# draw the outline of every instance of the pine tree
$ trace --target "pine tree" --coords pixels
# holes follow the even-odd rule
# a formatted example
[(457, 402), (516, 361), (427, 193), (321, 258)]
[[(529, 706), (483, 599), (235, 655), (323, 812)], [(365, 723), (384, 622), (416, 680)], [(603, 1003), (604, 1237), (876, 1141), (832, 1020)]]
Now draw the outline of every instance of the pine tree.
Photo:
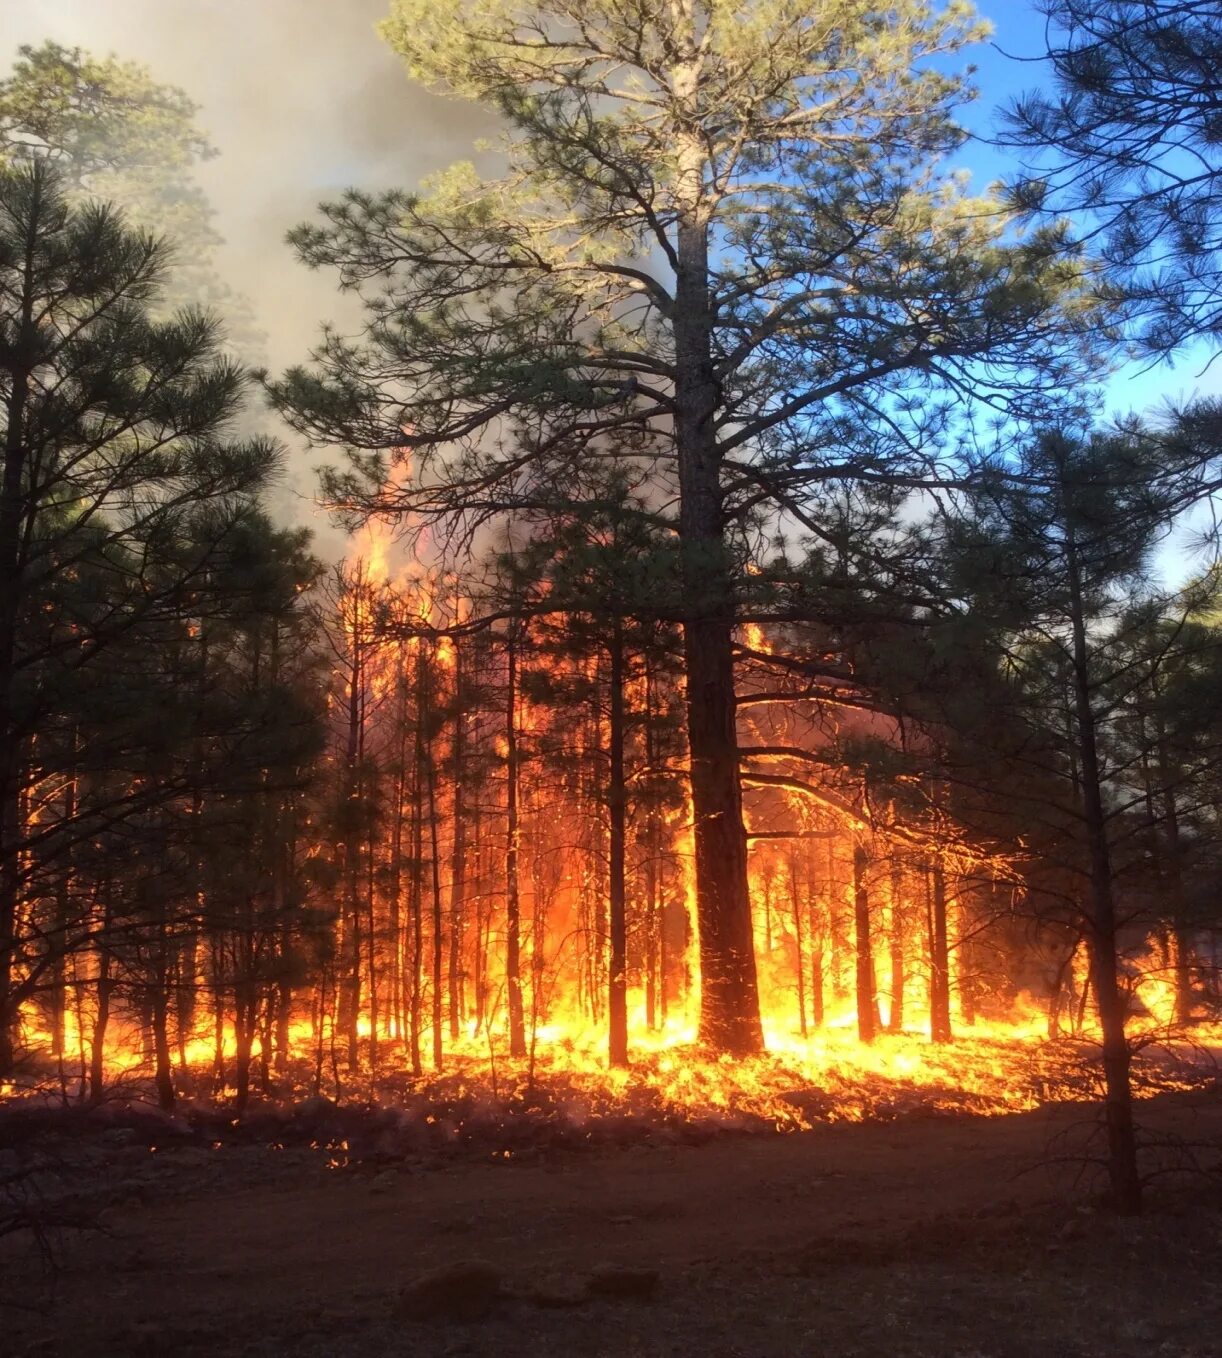
[[(32, 887), (27, 875), (59, 861), (60, 848), (78, 841), (90, 820), (112, 825), (178, 790), (168, 773), (132, 786), (123, 776), (122, 739), (150, 718), (110, 684), (108, 699), (122, 704), (99, 720), (71, 715), (103, 675), (125, 638), (156, 635), (205, 589), (213, 550), (278, 464), (278, 448), (268, 441), (235, 439), (230, 429), (250, 379), (221, 354), (216, 324), (204, 314), (187, 310), (161, 322), (149, 318), (165, 268), (166, 249), (156, 238), (127, 229), (118, 213), (102, 204), (71, 208), (51, 163), (38, 158), (23, 168), (0, 171), (0, 401), (3, 405), (4, 465), (0, 488), (0, 1070), (11, 1069), (16, 1012), (49, 961), (32, 957), (19, 903)], [(77, 798), (51, 830), (34, 830), (25, 822), (25, 793), (34, 784), (84, 768), (107, 768), (113, 776), (97, 779), (88, 799)], [(70, 739), (41, 740), (33, 758), (35, 739), (69, 729)], [(207, 523), (206, 542), (183, 545)], [(58, 769), (43, 762), (52, 753), (67, 761)]]
[(1034, 164), (1015, 186), (1016, 200), (1027, 208), (1085, 212), (1083, 225), (1110, 285), (1125, 302), (1145, 344), (1165, 353), (1200, 335), (1216, 342), (1222, 331), (1222, 215), (1218, 188), (1222, 165), (1219, 111), (1222, 89), (1222, 14), (1211, 0), (1045, 0), (1039, 7), (1047, 16), (1053, 89), (1030, 92), (1010, 108), (1004, 142), (1037, 151)]
[[(747, 544), (760, 514), (819, 533), (810, 490), (861, 473), (918, 484), (937, 476), (929, 452), (959, 400), (1028, 412), (1052, 390), (1073, 390), (1062, 301), (1077, 274), (1054, 231), (1011, 241), (1005, 212), (931, 167), (962, 141), (952, 111), (965, 90), (945, 62), (982, 31), (959, 6), (938, 14), (914, 3), (882, 14), (849, 0), (813, 15), (795, 0), (756, 0), (745, 9), (697, 0), (469, 5), (462, 0), (400, 0), (383, 32), (419, 80), (493, 107), (509, 127), (506, 175), (487, 181), (460, 164), (417, 195), (352, 193), (291, 237), (308, 265), (336, 267), (343, 287), (362, 291), (370, 326), (361, 341), (328, 330), (312, 368), (294, 370), (271, 389), (278, 408), (313, 440), (350, 449), (352, 465), (328, 481), (330, 498), (357, 515), (373, 510), (443, 522), (460, 532), (493, 515), (554, 501), (571, 469), (598, 457), (643, 467), (683, 544), (685, 666), (702, 980), (702, 1037), (714, 1047), (744, 1053), (762, 1045), (736, 742), (732, 636)], [(413, 471), (387, 484), (387, 453)]]
[(11, 76), (0, 82), (0, 163), (15, 167), (36, 156), (54, 163), (66, 195), (74, 202), (105, 201), (121, 207), (129, 224), (172, 241), (168, 270), (162, 281), (162, 310), (189, 303), (212, 308), (225, 316), (230, 345), (252, 363), (261, 355), (264, 340), (248, 301), (234, 292), (221, 278), (214, 258), (222, 240), (214, 224), (212, 207), (195, 178), (194, 167), (218, 154), (196, 123), (197, 107), (181, 89), (160, 83), (141, 65), (49, 42), (20, 48)]
[(1152, 617), (1168, 606), (1150, 583), (1150, 554), (1199, 485), (1200, 469), (1193, 450), (1148, 430), (1133, 429), (1082, 437), (1049, 432), (1028, 448), (1020, 465), (993, 466), (994, 487), (977, 501), (982, 517), (959, 540), (975, 584), (974, 605), (1010, 623), (997, 629), (995, 656), (1011, 687), (1011, 717), (1018, 717), (1016, 757), (1061, 786), (1050, 807), (1062, 826), (1061, 854), (1076, 889), (1090, 960), (1090, 981), (1101, 1029), (1109, 1176), (1113, 1203), (1121, 1211), (1138, 1211), (1142, 1194), (1132, 1110), (1128, 1006), (1119, 975), (1124, 919), (1119, 903), (1117, 842), (1125, 811), (1134, 801), (1114, 732), (1128, 700), (1159, 673), (1175, 648), (1176, 628), (1165, 635), (1171, 645), (1133, 649)]
[[(551, 624), (549, 653), (558, 660), (557, 675), (573, 674), (573, 661), (595, 654), (605, 682), (586, 683), (595, 706), (600, 747), (595, 778), (607, 823), (606, 926), (606, 980), (609, 1059), (612, 1065), (628, 1065), (629, 855), (631, 728), (640, 723), (627, 694), (631, 683), (651, 661), (655, 672), (664, 665), (668, 622), (678, 612), (677, 556), (643, 501), (632, 496), (622, 477), (614, 475), (589, 488), (587, 499), (539, 517), (521, 567), (537, 581), (531, 597), (518, 604)], [(563, 699), (554, 680), (548, 696)]]

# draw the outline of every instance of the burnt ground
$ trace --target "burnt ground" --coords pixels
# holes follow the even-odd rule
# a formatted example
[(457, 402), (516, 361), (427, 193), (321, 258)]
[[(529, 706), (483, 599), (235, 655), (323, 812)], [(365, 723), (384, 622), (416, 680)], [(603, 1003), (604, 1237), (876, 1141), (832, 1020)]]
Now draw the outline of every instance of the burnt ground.
[[(772, 1355), (911, 1358), (1137, 1358), (1222, 1356), (1222, 1097), (1162, 1095), (1139, 1109), (1150, 1138), (1194, 1143), (1202, 1173), (1157, 1180), (1144, 1218), (1121, 1220), (1100, 1209), (1078, 1156), (1092, 1119), (1088, 1109), (1063, 1105), (1006, 1117), (916, 1117), (884, 1124), (823, 1126), (797, 1135), (725, 1135), (694, 1145), (662, 1141), (542, 1154), (354, 1160), (322, 1150), (241, 1145), (149, 1145), (118, 1130), (62, 1142), (65, 1181), (78, 1183), (46, 1210), (96, 1229), (52, 1229), (45, 1255), (27, 1230), (0, 1240), (0, 1353), (16, 1355), (289, 1355), (306, 1358), (382, 1355), (768, 1358)], [(409, 1284), (432, 1267), (474, 1261), (491, 1270), (454, 1283), (432, 1320), (412, 1318), (422, 1309)], [(629, 1296), (588, 1295), (592, 1273)]]

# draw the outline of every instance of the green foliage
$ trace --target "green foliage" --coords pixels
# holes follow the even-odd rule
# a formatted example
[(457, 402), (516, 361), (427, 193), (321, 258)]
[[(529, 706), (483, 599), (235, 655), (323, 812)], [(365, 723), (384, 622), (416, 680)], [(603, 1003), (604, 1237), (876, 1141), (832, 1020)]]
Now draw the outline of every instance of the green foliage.
[(66, 195), (75, 202), (96, 201), (118, 205), (129, 224), (168, 240), (172, 269), (162, 281), (170, 304), (194, 303), (224, 313), (232, 341), (253, 359), (259, 355), (263, 341), (246, 300), (233, 292), (218, 275), (214, 256), (221, 239), (213, 223), (213, 210), (194, 176), (195, 165), (216, 155), (216, 150), (195, 124), (198, 108), (181, 89), (156, 82), (145, 66), (111, 57), (100, 59), (82, 50), (49, 41), (37, 47), (22, 46), (10, 77), (0, 82), (0, 164), (16, 167), (35, 158), (53, 162)]
[(1217, 341), (1222, 294), (1222, 221), (1218, 190), (1222, 153), (1218, 71), (1222, 66), (1222, 15), (1212, 0), (1045, 0), (1054, 89), (1028, 93), (1010, 109), (1007, 140), (1042, 153), (1033, 170), (1013, 187), (1016, 201), (1026, 212), (1084, 210), (1098, 240), (1109, 283), (1145, 345), (1163, 354), (1200, 335)]
[(100, 893), (111, 921), (124, 921), (115, 950), (139, 976), (165, 965), (166, 948), (199, 910), (201, 860), (206, 856), (228, 892), (211, 892), (218, 908), (274, 895), (280, 910), (298, 898), (291, 884), (267, 885), (283, 857), (267, 849), (318, 752), (320, 722), (310, 638), (298, 597), (318, 576), (303, 533), (276, 531), (257, 504), (279, 465), (279, 446), (235, 432), (251, 378), (223, 352), (216, 321), (195, 308), (157, 317), (168, 252), (158, 238), (131, 228), (114, 208), (93, 202), (75, 203), (57, 167), (44, 156), (0, 170), (0, 431), (5, 454), (0, 489), (0, 996), (0, 1034), (8, 1038), (16, 1005), (38, 990), (47, 968), (86, 944)]
[[(290, 237), (307, 265), (330, 268), (365, 301), (368, 326), (359, 340), (327, 330), (311, 367), (291, 370), (271, 393), (289, 421), (319, 443), (342, 446), (351, 463), (326, 484), (332, 500), (357, 512), (378, 508), (471, 520), (564, 498), (557, 491), (583, 456), (627, 460), (673, 486), (675, 386), (689, 369), (675, 339), (682, 324), (706, 325), (721, 492), (731, 521), (766, 513), (776, 522), (807, 527), (815, 487), (860, 477), (937, 480), (956, 409), (992, 409), (1021, 420), (1081, 393), (1083, 349), (1106, 333), (1106, 318), (1078, 290), (1080, 271), (1058, 226), (1019, 239), (999, 202), (974, 194), (936, 162), (961, 142), (953, 110), (968, 90), (944, 62), (982, 31), (961, 6), (938, 13), (915, 3), (884, 15), (849, 0), (813, 16), (785, 0), (739, 5), (471, 5), (400, 3), (383, 31), (419, 79), (495, 106), (507, 122), (508, 173), (487, 181), (462, 164), (413, 193), (349, 194)], [(702, 233), (705, 266), (691, 293), (677, 270), (682, 223)], [(388, 459), (414, 471), (383, 495)]]
[(96, 175), (149, 172), (163, 177), (188, 173), (193, 162), (216, 153), (194, 124), (197, 108), (181, 90), (155, 83), (144, 67), (111, 57), (99, 60), (77, 48), (70, 49), (49, 40), (40, 47), (22, 46), (12, 75), (0, 84), (0, 142), (9, 160), (40, 153), (55, 161), (68, 181), (101, 193), (104, 185), (93, 182)]

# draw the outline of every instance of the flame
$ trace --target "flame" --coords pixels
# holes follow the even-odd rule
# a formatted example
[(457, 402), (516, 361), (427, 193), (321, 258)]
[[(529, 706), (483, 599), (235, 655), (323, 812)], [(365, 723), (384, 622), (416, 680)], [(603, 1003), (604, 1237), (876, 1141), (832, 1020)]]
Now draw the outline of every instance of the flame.
[[(602, 775), (607, 734), (604, 658), (593, 653), (546, 661), (524, 646), (522, 665), (585, 694), (563, 717), (539, 688), (514, 693), (515, 731), (521, 736), (518, 859), (522, 996), (530, 1066), (510, 1060), (504, 796), (508, 750), (501, 707), (495, 728), (483, 731), (478, 780), (463, 792), (465, 846), (457, 831), (459, 798), (446, 771), (456, 761), (462, 627), (472, 607), (442, 571), (403, 554), (389, 526), (371, 519), (337, 594), (338, 629), (347, 644), (329, 701), (336, 729), (356, 710), (374, 758), (422, 758), (396, 737), (417, 721), (424, 760), (396, 785), (415, 788), (416, 808), (390, 805), (394, 773), (386, 774), (376, 831), (363, 846), (360, 912), (349, 935), (342, 887), (327, 887), (317, 902), (341, 916), (332, 942), (340, 959), (349, 937), (357, 938), (359, 1001), (350, 1015), (359, 1069), (343, 1072), (349, 1082), (400, 1073), (410, 1064), (413, 1032), (429, 1069), (434, 1000), (444, 1016), (443, 1064), (477, 1081), (507, 1070), (563, 1078), (599, 1106), (643, 1095), (660, 1108), (761, 1120), (780, 1127), (873, 1116), (891, 1100), (919, 1095), (931, 1105), (1000, 1112), (1029, 1108), (1069, 1087), (1049, 1032), (1055, 1007), (1048, 984), (1017, 985), (971, 951), (976, 928), (967, 891), (946, 907), (954, 1045), (929, 1041), (933, 956), (929, 873), (965, 880), (978, 871), (1004, 877), (1009, 865), (959, 841), (936, 807), (898, 825), (837, 785), (768, 791), (750, 808), (752, 826), (791, 828), (789, 841), (754, 838), (748, 860), (766, 1056), (742, 1063), (712, 1058), (696, 1049), (700, 994), (692, 805), (682, 781), (651, 806), (642, 791), (669, 757), (635, 752), (629, 795), (627, 994), (632, 1070), (607, 1069), (608, 841)], [(181, 1073), (232, 1081), (238, 1052), (229, 977), (219, 978), (221, 1022), (211, 1010), (216, 993), (201, 960), (183, 982), (196, 1001), (172, 1019), (173, 1064)], [(252, 1059), (319, 1072), (346, 1060), (347, 1035), (334, 976), (297, 984), (287, 1028), (288, 1051), (262, 1049), (262, 1031), (252, 1039)], [(25, 1046), (58, 1054), (61, 1078), (85, 1083), (97, 1029), (97, 960), (87, 952), (72, 960), (71, 1005), (51, 1023), (44, 1005), (28, 1002), (21, 1013)], [(1136, 1032), (1168, 1026), (1175, 1014), (1175, 968), (1165, 942), (1151, 935), (1128, 963)], [(154, 1056), (133, 985), (116, 996), (103, 1041), (107, 1079), (148, 1077)], [(868, 947), (881, 1032), (873, 1044), (858, 1041), (857, 944)], [(1064, 967), (1075, 1036), (1094, 1036), (1083, 948)], [(304, 852), (339, 880), (351, 861), (340, 838), (313, 842)], [(635, 739), (652, 698), (647, 677), (633, 672), (624, 687)], [(475, 684), (501, 684), (501, 660), (481, 651)], [(444, 953), (443, 996), (435, 995), (428, 960), (439, 942)], [(868, 841), (874, 857), (866, 883), (853, 881), (856, 851)], [(748, 623), (743, 640), (755, 652), (769, 649), (761, 627)], [(868, 944), (854, 915), (862, 886), (868, 896)], [(795, 737), (763, 726), (758, 743), (766, 750)], [(1222, 1025), (1201, 1026), (1197, 1040), (1222, 1043)], [(427, 681), (430, 722), (422, 721), (421, 675)], [(329, 767), (342, 768), (347, 752), (337, 741)], [(459, 1035), (449, 1032), (451, 1000)]]
[(386, 584), (390, 579), (390, 560), (394, 545), (394, 534), (391, 525), (384, 519), (370, 518), (354, 539), (351, 557), (364, 564), (367, 579), (373, 584)]
[[(559, 1004), (530, 1031), (532, 1080), (556, 1080), (601, 1112), (642, 1104), (668, 1115), (799, 1130), (816, 1123), (893, 1117), (898, 1110), (941, 1109), (994, 1115), (1031, 1110), (1047, 1101), (1087, 1097), (1076, 1045), (1047, 1041), (1047, 1012), (1027, 997), (1008, 1020), (981, 1022), (950, 1045), (931, 1044), (919, 1033), (885, 1034), (868, 1047), (857, 1040), (851, 1023), (840, 1017), (805, 1039), (782, 1016), (766, 1023), (768, 1055), (746, 1060), (710, 1057), (696, 1048), (693, 1017), (686, 1013), (653, 1030), (645, 1027), (639, 995), (633, 1007), (633, 1065), (627, 1069), (607, 1068), (603, 1029)], [(490, 1078), (513, 1081), (525, 1068), (508, 1060), (503, 1012), (489, 1025), (470, 1024), (446, 1055), (470, 1087)], [(127, 1082), (152, 1070), (145, 1037), (132, 1023), (113, 1024), (106, 1043), (107, 1080)], [(293, 1062), (310, 1066), (317, 1051), (328, 1051), (335, 1036), (333, 1021), (317, 1024), (298, 1015), (289, 1028)], [(174, 1062), (207, 1078), (218, 1068), (213, 1017), (207, 1014)], [(92, 1048), (88, 1036), (71, 1020), (65, 1024), (62, 1064), (70, 1087), (81, 1086)], [(1187, 1063), (1138, 1088), (1139, 1095), (1200, 1084)], [(232, 1023), (225, 1023), (220, 1057), (231, 1086), (237, 1046)], [(1222, 1043), (1222, 1023), (1199, 1028), (1194, 1040), (1215, 1048)], [(25, 1040), (50, 1043), (50, 1033), (28, 1021)], [(363, 1040), (373, 1031), (366, 1013), (358, 1025)], [(251, 1060), (257, 1064), (262, 1050), (256, 1037)], [(6, 1097), (21, 1091), (15, 1084), (0, 1090)]]
[(758, 623), (747, 623), (742, 628), (743, 636), (746, 646), (751, 650), (757, 652), (767, 652), (769, 648), (763, 629)]

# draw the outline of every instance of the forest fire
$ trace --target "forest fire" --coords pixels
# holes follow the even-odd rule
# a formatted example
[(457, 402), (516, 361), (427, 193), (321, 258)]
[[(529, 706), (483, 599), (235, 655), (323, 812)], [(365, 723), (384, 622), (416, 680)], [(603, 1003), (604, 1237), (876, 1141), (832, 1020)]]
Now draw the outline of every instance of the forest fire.
[[(1099, 1029), (1080, 919), (1041, 887), (1023, 846), (968, 826), (937, 780), (903, 767), (881, 785), (870, 764), (907, 755), (914, 737), (890, 717), (808, 699), (809, 655), (822, 653), (817, 635), (749, 623), (739, 635), (740, 737), (754, 959), (764, 1053), (730, 1056), (704, 1041), (693, 808), (687, 783), (677, 629), (663, 620), (617, 627), (609, 641), (547, 575), (529, 597), (513, 579), (474, 599), (422, 564), (374, 521), (355, 545), (354, 557), (313, 591), (307, 621), (325, 637), (325, 737), (314, 783), (265, 794), (256, 832), (272, 871), (233, 890), (219, 839), (216, 864), (183, 862), (180, 891), (150, 917), (140, 900), (84, 905), (79, 938), (20, 1016), (24, 1061), (2, 1093), (96, 1104), (114, 1096), (230, 1106), (237, 1116), (310, 1097), (437, 1110), (428, 1125), (464, 1126), (454, 1101), (548, 1107), (571, 1131), (599, 1123), (796, 1131), (821, 1122), (875, 1120), (935, 1112), (1000, 1114), (1098, 1095), (1093, 1053)], [(1122, 978), (1134, 1051), (1138, 1094), (1200, 1086), (1221, 1043), (1212, 935), (1180, 935), (1136, 914), (1126, 932)], [(74, 784), (34, 784), (46, 806), (79, 794)], [(81, 874), (53, 885), (52, 904), (87, 887)], [(220, 827), (234, 824), (224, 794), (212, 804)], [(846, 668), (833, 692), (848, 693), (857, 681)]]
[[(459, 1093), (512, 1102), (542, 1092), (575, 1124), (630, 1113), (645, 1119), (794, 1132), (819, 1122), (874, 1120), (938, 1112), (1009, 1113), (1094, 1094), (1090, 1052), (1098, 1027), (1084, 994), (1086, 967), (1077, 950), (1062, 967), (1059, 993), (1019, 990), (985, 965), (967, 970), (967, 906), (949, 946), (953, 1042), (931, 1042), (929, 899), (905, 895), (890, 864), (884, 873), (871, 950), (873, 1032), (863, 1041), (853, 929), (859, 924), (852, 882), (827, 890), (837, 871), (851, 872), (852, 837), (817, 840), (816, 878), (808, 847), (799, 866), (791, 849), (757, 852), (753, 878), (766, 1055), (745, 1061), (708, 1053), (698, 1043), (699, 1000), (683, 849), (689, 837), (680, 815), (672, 817), (671, 900), (659, 888), (659, 921), (633, 920), (634, 934), (657, 949), (631, 948), (627, 1003), (631, 1065), (607, 1066), (605, 956), (580, 937), (586, 909), (580, 860), (546, 876), (548, 913), (536, 908), (537, 866), (523, 912), (525, 1056), (512, 1058), (505, 988), (504, 918), (473, 876), (466, 883), (473, 918), (455, 950), (442, 912), (443, 978), (442, 1004), (435, 1008), (422, 958), (436, 956), (431, 900), (398, 915), (399, 949), (393, 946), (391, 903), (374, 893), (373, 947), (362, 947), (362, 999), (342, 1011), (343, 991), (331, 976), (289, 994), (269, 988), (245, 1053), (227, 994), (202, 972), (176, 991), (178, 1008), (169, 1037), (175, 1076), (185, 1094), (228, 1100), (244, 1085), (260, 1107), (320, 1093), (362, 1101), (437, 1100), (440, 1108)], [(157, 1052), (137, 988), (115, 976), (104, 1016), (98, 1011), (98, 969), (78, 961), (58, 1033), (34, 1005), (24, 1011), (24, 1042), (35, 1058), (5, 1094), (133, 1097), (151, 1089)], [(1189, 1046), (1175, 1021), (1175, 988), (1165, 946), (1155, 939), (1138, 948), (1127, 978), (1134, 1049), (1149, 1045), (1138, 1093), (1197, 1088), (1211, 1079), (1222, 1044), (1222, 1024), (1197, 1021)], [(430, 1022), (441, 1013), (441, 1041), (435, 1044)]]
[[(1071, 910), (1034, 920), (1024, 854), (965, 831), (934, 782), (900, 773), (884, 801), (871, 793), (867, 761), (912, 739), (891, 719), (834, 707), (807, 714), (802, 635), (750, 624), (741, 629), (741, 733), (756, 977), (766, 1054), (735, 1060), (703, 1044), (697, 891), (674, 627), (663, 623), (618, 630), (610, 647), (547, 582), (509, 625), (482, 623), (502, 605), (461, 596), (374, 519), (323, 589), (312, 617), (327, 637), (325, 776), (313, 790), (277, 792), (262, 833), (287, 872), (235, 902), (222, 878), (205, 871), (171, 914), (120, 922), (112, 902), (108, 930), (64, 958), (56, 983), (20, 1011), (26, 1066), (2, 1091), (90, 1100), (148, 1088), (167, 1109), (182, 1092), (249, 1105), (317, 1095), (377, 1100), (465, 1089), (511, 1099), (544, 1088), (573, 1108), (795, 1130), (822, 1121), (886, 1118), (907, 1111), (1012, 1112), (1094, 1092), (1086, 1054), (1098, 1035), (1084, 943)], [(1131, 925), (1123, 974), (1133, 1049), (1158, 1041), (1172, 1055), (1144, 1062), (1150, 1091), (1198, 1084), (1222, 1033), (1206, 1012), (1218, 997), (1194, 988), (1193, 1048), (1181, 1042), (1186, 968), (1177, 966), (1177, 948), (1192, 948), (1205, 987), (1217, 984), (1210, 942)], [(60, 781), (38, 790), (49, 805), (76, 792)]]
[[(272, 1356), (874, 1354), (1202, 1355), (1216, 1352), (1222, 1078), (1222, 404), (1207, 385), (1175, 406), (1149, 384), (1165, 359), (1206, 374), (1222, 317), (1222, 9), (1178, 0), (1028, 0), (976, 72), (956, 55), (991, 32), (970, 3), (744, 0), (268, 0), (248, 6), (57, 2), (56, 39), (18, 48), (0, 98), (0, 1334), (13, 1354)], [(68, 44), (123, 32), (200, 81), (196, 99), (137, 64)], [(1034, 89), (980, 113), (1012, 50), (1032, 54)], [(278, 213), (323, 185), (332, 196), (295, 227)], [(237, 170), (206, 175), (195, 168), (237, 140)], [(285, 246), (316, 283), (290, 281)]]
[[(926, 158), (959, 146), (954, 79), (912, 74), (968, 38), (956, 9), (859, 56), (880, 78), (840, 90), (844, 37), (820, 38), (765, 5), (766, 59), (732, 77), (751, 86), (782, 50), (779, 84), (728, 95), (702, 64), (726, 15), (715, 6), (664, 5), (637, 26), (662, 44), (648, 57), (613, 5), (539, 19), (569, 36), (523, 68), (516, 9), (492, 6), (487, 62), (463, 39), (435, 45), (430, 20), (387, 29), (416, 76), (486, 96), (511, 138), (507, 180), (460, 165), (409, 195), (350, 195), (291, 236), (304, 263), (335, 270), (362, 318), (352, 337), (330, 326), (307, 364), (276, 378), (231, 366), (212, 322), (176, 320), (172, 266), (119, 221), (87, 209), (97, 168), (20, 120), (53, 90), (136, 83), (185, 138), (163, 167), (179, 176), (202, 151), (186, 100), (52, 46), (18, 73), (41, 91), (1, 105), (4, 242), (6, 464), (0, 530), (0, 1094), (99, 1108), (124, 1091), (173, 1110), (206, 1101), (240, 1121), (259, 1105), (446, 1100), (460, 1087), (518, 1104), (535, 1096), (788, 1128), (924, 1109), (1004, 1112), (1078, 1096), (1102, 1102), (1115, 1201), (1134, 1212), (1142, 1197), (1131, 1095), (1200, 1079), (1219, 1035), (1218, 571), (1164, 590), (1145, 567), (1187, 510), (1215, 491), (1216, 439), (1080, 432), (1083, 412), (1063, 399), (1105, 367), (1103, 309), (1063, 249), (1026, 244), (1011, 203), (980, 210), (956, 174), (939, 185)], [(319, 499), (351, 531), (346, 559), (326, 565), (263, 507), (282, 453), (272, 441), (237, 437), (244, 391), (259, 384), (272, 412), (327, 457)], [(106, 366), (118, 351), (124, 373), (174, 372), (163, 392), (127, 391)], [(67, 441), (51, 393), (80, 389), (86, 407)], [(590, 148), (588, 79), (618, 132)], [(513, 128), (525, 88), (557, 116)], [(63, 262), (91, 241), (98, 267), (75, 274)], [(987, 415), (1005, 454), (966, 435)]]

